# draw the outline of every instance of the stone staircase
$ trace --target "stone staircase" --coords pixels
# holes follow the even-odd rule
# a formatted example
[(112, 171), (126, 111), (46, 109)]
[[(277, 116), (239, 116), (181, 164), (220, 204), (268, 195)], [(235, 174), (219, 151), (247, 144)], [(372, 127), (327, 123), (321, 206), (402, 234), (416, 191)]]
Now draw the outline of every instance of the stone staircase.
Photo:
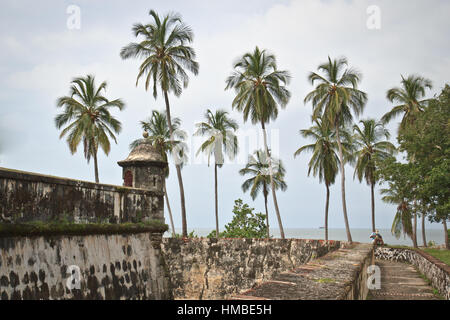
[(398, 262), (383, 260), (376, 260), (374, 263), (380, 267), (381, 275), (381, 288), (377, 290), (370, 290), (367, 299), (374, 300), (436, 300), (440, 299), (433, 289), (428, 283), (413, 266), (402, 262)]

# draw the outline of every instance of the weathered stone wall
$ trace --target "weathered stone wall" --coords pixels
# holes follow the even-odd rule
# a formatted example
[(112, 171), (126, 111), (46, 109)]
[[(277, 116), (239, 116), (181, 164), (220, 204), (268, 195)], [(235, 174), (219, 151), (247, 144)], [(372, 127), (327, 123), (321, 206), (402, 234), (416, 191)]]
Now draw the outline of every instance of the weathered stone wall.
[(450, 267), (444, 263), (422, 251), (416, 250), (398, 248), (378, 247), (375, 251), (375, 256), (377, 259), (381, 259), (408, 263), (416, 267), (426, 278), (430, 280), (433, 287), (438, 290), (440, 294), (448, 300), (450, 300)]
[[(344, 298), (346, 300), (365, 300), (369, 292), (369, 288), (367, 284), (368, 278), (369, 276), (367, 271), (369, 266), (374, 265), (374, 250), (372, 244), (363, 244), (361, 249), (358, 253), (356, 250), (353, 254), (356, 263), (352, 263), (352, 267), (357, 267), (353, 269), (353, 279), (346, 288)], [(351, 259), (352, 255), (348, 255), (350, 256), (346, 260), (348, 269), (349, 262), (353, 260)], [(339, 272), (340, 268), (335, 266), (335, 271)]]
[(133, 222), (140, 220), (157, 220), (164, 221), (164, 205), (162, 192), (100, 184), (43, 175), (0, 168), (0, 222), (25, 222), (38, 220), (43, 221), (66, 219), (75, 222), (108, 222), (112, 223)]
[(232, 295), (230, 299), (257, 300), (265, 299), (276, 300), (365, 300), (368, 292), (367, 282), (368, 276), (367, 271), (367, 267), (372, 264), (373, 254), (373, 246), (370, 244), (361, 244), (355, 243), (351, 244), (344, 242), (341, 248), (328, 253), (303, 265), (299, 265), (288, 271), (280, 272), (273, 277), (254, 287), (238, 295)]
[(312, 259), (323, 255), (330, 251), (340, 247), (340, 242), (336, 241), (325, 242), (320, 240), (284, 239), (208, 239), (204, 238), (186, 239), (163, 238), (162, 250), (171, 278), (173, 294), (175, 299), (222, 299), (258, 284), (279, 272), (285, 271), (306, 263)]
[[(160, 248), (161, 234), (140, 233), (128, 235), (105, 235), (79, 236), (70, 237), (0, 238), (0, 300), (13, 299), (171, 299), (168, 275), (161, 257)], [(66, 285), (68, 279), (72, 276), (68, 272), (71, 265), (78, 266), (81, 274), (80, 289), (69, 290)]]

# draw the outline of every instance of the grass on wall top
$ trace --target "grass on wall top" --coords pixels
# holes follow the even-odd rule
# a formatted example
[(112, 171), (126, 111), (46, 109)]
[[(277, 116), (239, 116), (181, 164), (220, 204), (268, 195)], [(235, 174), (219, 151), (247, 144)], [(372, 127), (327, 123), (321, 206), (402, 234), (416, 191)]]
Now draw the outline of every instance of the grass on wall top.
[(60, 236), (64, 235), (71, 236), (76, 236), (100, 234), (130, 234), (148, 232), (160, 232), (162, 233), (168, 230), (168, 226), (160, 221), (156, 220), (146, 221), (147, 222), (113, 224), (109, 223), (85, 223), (55, 222), (48, 222), (36, 221), (25, 223), (0, 223), (0, 237), (15, 237), (20, 236), (24, 237), (41, 236)]

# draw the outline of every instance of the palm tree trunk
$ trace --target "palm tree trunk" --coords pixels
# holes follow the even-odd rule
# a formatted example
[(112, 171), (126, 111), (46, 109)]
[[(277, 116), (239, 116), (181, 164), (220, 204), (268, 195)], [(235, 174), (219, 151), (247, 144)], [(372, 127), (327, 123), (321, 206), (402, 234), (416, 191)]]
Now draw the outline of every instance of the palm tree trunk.
[[(182, 225), (182, 237), (186, 237), (188, 236), (187, 231), (186, 210), (185, 205), (185, 200), (183, 183), (180, 164), (176, 163), (175, 163), (180, 192), (181, 207)], [(169, 129), (171, 138), (172, 141), (173, 139), (173, 129), (171, 121), (170, 110), (168, 95), (167, 91), (163, 90), (164, 94), (165, 101), (166, 107), (166, 112)]]
[(450, 250), (449, 238), (448, 237), (448, 232), (447, 225), (445, 217), (443, 220), (443, 224), (445, 235), (445, 239), (444, 237), (445, 243), (445, 245), (446, 249)]
[(374, 183), (372, 183), (371, 186), (371, 204), (372, 222), (372, 232), (374, 232), (376, 231), (375, 222), (375, 207), (374, 190)]
[(269, 152), (265, 127), (264, 121), (261, 121), (263, 133), (264, 143), (266, 153), (268, 157), (269, 174), (270, 174), (271, 189), (274, 203), (275, 211), (276, 213), (279, 226), (281, 239), (285, 239), (285, 236), (283, 227), (279, 210), (278, 205), (273, 177), (273, 170), (272, 165), (271, 156)]
[(168, 196), (166, 188), (166, 181), (164, 181), (163, 184), (164, 191), (167, 208), (169, 213), (169, 217), (171, 225), (172, 233), (172, 237), (175, 238), (176, 236), (175, 230), (172, 213), (171, 208), (169, 202)]
[(352, 239), (349, 226), (348, 220), (346, 203), (345, 190), (345, 173), (343, 155), (342, 145), (341, 143), (339, 131), (339, 125), (337, 122), (335, 126), (336, 127), (336, 131), (339, 155), (340, 164), (341, 176), (341, 189), (343, 210), (345, 226), (346, 228), (347, 238), (350, 243), (352, 243)]
[(95, 179), (96, 183), (99, 183), (98, 163), (97, 156), (97, 148), (96, 148), (94, 139), (92, 139), (92, 142), (94, 150), (93, 155), (94, 161)]
[(326, 199), (325, 216), (325, 240), (328, 241), (328, 220), (329, 202), (329, 197), (330, 193), (329, 190), (329, 186), (326, 182)]
[(270, 232), (269, 219), (268, 214), (267, 197), (268, 193), (267, 191), (267, 187), (265, 182), (263, 182), (263, 191), (264, 199), (265, 209), (266, 217), (267, 235), (268, 240), (270, 237)]
[(418, 248), (417, 241), (417, 215), (415, 211), (413, 214), (414, 215), (413, 220), (413, 246), (414, 248)]
[(219, 227), (218, 208), (218, 179), (217, 170), (217, 166), (216, 162), (214, 168), (215, 174), (215, 209), (216, 227), (216, 238), (219, 238)]
[(427, 247), (426, 235), (425, 228), (425, 213), (422, 213), (422, 232), (423, 246), (426, 247)]

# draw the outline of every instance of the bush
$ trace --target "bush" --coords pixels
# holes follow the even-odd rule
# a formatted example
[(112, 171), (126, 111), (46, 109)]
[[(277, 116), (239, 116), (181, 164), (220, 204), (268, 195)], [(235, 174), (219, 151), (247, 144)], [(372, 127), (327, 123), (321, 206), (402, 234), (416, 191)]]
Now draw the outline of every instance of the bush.
[[(232, 221), (225, 226), (225, 231), (220, 233), (218, 237), (233, 238), (265, 238), (267, 235), (267, 226), (265, 222), (266, 215), (259, 213), (253, 213), (254, 208), (251, 208), (240, 199), (235, 200), (235, 204), (233, 210), (234, 215)], [(211, 238), (216, 238), (216, 231), (214, 230), (206, 237)]]

